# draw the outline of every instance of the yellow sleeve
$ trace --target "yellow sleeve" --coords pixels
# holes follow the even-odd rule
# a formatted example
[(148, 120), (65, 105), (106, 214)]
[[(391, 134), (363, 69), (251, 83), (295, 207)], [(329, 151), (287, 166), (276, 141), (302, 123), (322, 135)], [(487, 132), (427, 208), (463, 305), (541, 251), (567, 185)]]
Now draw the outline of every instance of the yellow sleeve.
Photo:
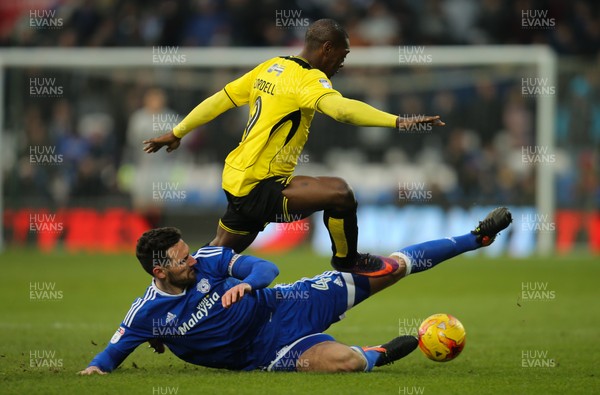
[(223, 89), (203, 101), (198, 105), (173, 129), (173, 133), (176, 137), (181, 138), (195, 128), (208, 122), (224, 112), (234, 107), (234, 104)]
[(340, 122), (347, 123), (359, 126), (384, 127), (396, 128), (396, 121), (398, 116), (381, 111), (367, 104), (360, 101), (346, 98), (340, 95), (328, 95), (321, 98), (317, 104), (317, 110), (327, 115)]
[(297, 88), (298, 93), (297, 97), (299, 108), (309, 108), (315, 110), (317, 109), (317, 105), (322, 98), (326, 96), (341, 96), (341, 94), (333, 88), (330, 80), (326, 77), (324, 73), (317, 69), (313, 69), (306, 72), (298, 89)]
[(224, 89), (225, 92), (236, 107), (244, 105), (248, 103), (256, 70), (262, 66), (262, 64), (254, 69), (247, 73), (241, 77), (227, 84)]

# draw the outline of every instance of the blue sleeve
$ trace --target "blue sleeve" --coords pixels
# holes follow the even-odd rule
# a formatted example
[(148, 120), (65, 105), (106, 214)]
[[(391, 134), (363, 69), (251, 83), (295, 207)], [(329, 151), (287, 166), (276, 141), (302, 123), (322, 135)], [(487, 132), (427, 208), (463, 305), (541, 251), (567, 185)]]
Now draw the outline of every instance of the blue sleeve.
[(198, 250), (193, 256), (197, 260), (199, 264), (194, 266), (196, 271), (207, 273), (216, 278), (222, 278), (233, 277), (251, 285), (252, 289), (260, 289), (269, 285), (278, 275), (279, 271), (276, 265), (268, 261), (255, 257), (236, 254), (233, 249), (226, 247), (221, 247), (205, 246)]
[(267, 287), (278, 275), (279, 271), (276, 265), (271, 262), (258, 258), (250, 256), (235, 255), (230, 264), (230, 275), (250, 285), (253, 290)]
[(138, 346), (149, 339), (141, 335), (131, 328), (127, 328), (122, 323), (118, 330), (114, 334), (105, 350), (95, 356), (88, 366), (96, 366), (105, 372), (111, 372), (121, 364), (130, 353)]
[(193, 266), (197, 273), (202, 272), (206, 273), (216, 278), (226, 278), (230, 276), (229, 268), (231, 263), (237, 256), (233, 250), (233, 249), (226, 247), (222, 247), (204, 246), (192, 255), (196, 259), (198, 264)]

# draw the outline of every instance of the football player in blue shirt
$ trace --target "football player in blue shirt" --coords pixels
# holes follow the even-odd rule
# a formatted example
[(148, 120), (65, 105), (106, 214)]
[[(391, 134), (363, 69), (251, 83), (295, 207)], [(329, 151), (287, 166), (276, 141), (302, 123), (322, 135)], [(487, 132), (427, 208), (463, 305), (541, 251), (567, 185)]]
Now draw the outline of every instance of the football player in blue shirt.
[(513, 218), (507, 208), (494, 209), (470, 234), (421, 243), (399, 250), (391, 255), (399, 266), (392, 274), (376, 278), (329, 270), (313, 278), (304, 278), (292, 284), (266, 288), (278, 274), (278, 268), (272, 263), (255, 257), (239, 255), (228, 247), (204, 246), (192, 254), (177, 228), (160, 228), (145, 232), (137, 242), (136, 255), (143, 267), (153, 278), (143, 297), (136, 299), (105, 350), (98, 354), (80, 374), (103, 374), (113, 371), (139, 345), (147, 341), (154, 341), (155, 347), (162, 351), (165, 344), (177, 357), (187, 362), (208, 367), (236, 370), (287, 370), (328, 372), (369, 371), (374, 367), (391, 363), (407, 355), (418, 346), (417, 338), (410, 336), (400, 336), (383, 345), (371, 347), (348, 346), (323, 333), (333, 323), (339, 321), (347, 310), (408, 275), (426, 270), (461, 253), (489, 245), (500, 231), (508, 227)]

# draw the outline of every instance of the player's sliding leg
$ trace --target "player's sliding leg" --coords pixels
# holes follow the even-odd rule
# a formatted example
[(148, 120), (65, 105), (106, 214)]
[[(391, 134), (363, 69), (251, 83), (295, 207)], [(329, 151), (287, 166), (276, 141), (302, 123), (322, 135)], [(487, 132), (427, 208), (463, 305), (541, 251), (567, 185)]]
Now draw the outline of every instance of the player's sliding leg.
[(296, 370), (300, 372), (325, 372), (329, 373), (338, 372), (349, 372), (364, 371), (366, 364), (364, 357), (350, 347), (346, 345), (333, 341), (326, 341), (317, 344), (302, 353), (296, 363)]
[(482, 222), (480, 221), (476, 229), (465, 235), (430, 241), (410, 246), (402, 249), (392, 255), (402, 257), (406, 264), (406, 275), (427, 270), (442, 262), (465, 252), (474, 250), (484, 246), (488, 246), (492, 243), (499, 232), (507, 228), (512, 221), (512, 216), (509, 210), (505, 207), (500, 207), (491, 211)]
[[(511, 211), (504, 207), (493, 209), (478, 226), (468, 234), (451, 238), (436, 240), (409, 246), (391, 255), (398, 261), (398, 269), (393, 273), (385, 277), (369, 278), (370, 291), (371, 295), (395, 283), (407, 275), (427, 270), (442, 262), (462, 253), (490, 245), (499, 232), (507, 228), (512, 221)], [(351, 347), (354, 351), (362, 356), (364, 361), (364, 370), (369, 371), (374, 367), (389, 364), (411, 353), (418, 345), (418, 340), (413, 336), (406, 335), (398, 337), (383, 345), (371, 347)]]
[(365, 371), (369, 371), (375, 367), (387, 365), (392, 363), (408, 355), (418, 347), (418, 340), (416, 337), (407, 335), (397, 337), (386, 343), (378, 346), (366, 347), (359, 347), (353, 346), (352, 349), (363, 356), (366, 362)]
[[(361, 274), (371, 277), (386, 277), (390, 274), (395, 274), (393, 282), (406, 275), (426, 270), (442, 262), (462, 253), (490, 245), (499, 232), (507, 228), (512, 221), (512, 215), (506, 207), (500, 207), (491, 211), (486, 217), (473, 231), (466, 235), (426, 242), (407, 247), (395, 253), (389, 258), (384, 258), (367, 254), (360, 254), (359, 259), (365, 262), (362, 267), (369, 267), (363, 274), (358, 270), (347, 270), (357, 274)], [(380, 261), (382, 265), (378, 271), (373, 265), (378, 266)], [(402, 259), (391, 259), (397, 257)], [(336, 269), (340, 270), (335, 264)]]
[(412, 336), (400, 336), (385, 344), (374, 347), (367, 347), (349, 346), (333, 341), (328, 341), (316, 344), (300, 355), (296, 364), (297, 371), (312, 372), (352, 372), (371, 371), (374, 367), (390, 364), (404, 357), (412, 352), (418, 346), (418, 342), (416, 338)]
[(283, 191), (283, 195), (287, 198), (287, 207), (293, 219), (296, 213), (305, 217), (316, 211), (324, 210), (323, 219), (331, 240), (333, 254), (331, 263), (336, 270), (375, 277), (384, 276), (393, 272), (397, 269), (396, 260), (368, 254), (361, 254), (357, 252), (357, 239), (358, 235), (357, 216), (357, 203), (352, 190), (343, 179), (335, 177), (318, 177), (298, 176), (293, 178)]
[(391, 254), (391, 258), (395, 258), (399, 266), (398, 270), (388, 276), (370, 279), (371, 295), (392, 285), (405, 276), (430, 269), (442, 262), (465, 252), (488, 246), (492, 243), (499, 232), (507, 228), (512, 221), (512, 215), (506, 207), (500, 207), (491, 211), (486, 217), (473, 231), (464, 235), (430, 241), (409, 246)]
[(498, 207), (490, 212), (483, 221), (480, 221), (478, 225), (471, 233), (477, 237), (477, 243), (481, 246), (489, 246), (495, 239), (499, 232), (507, 228), (512, 222), (512, 215), (507, 207)]

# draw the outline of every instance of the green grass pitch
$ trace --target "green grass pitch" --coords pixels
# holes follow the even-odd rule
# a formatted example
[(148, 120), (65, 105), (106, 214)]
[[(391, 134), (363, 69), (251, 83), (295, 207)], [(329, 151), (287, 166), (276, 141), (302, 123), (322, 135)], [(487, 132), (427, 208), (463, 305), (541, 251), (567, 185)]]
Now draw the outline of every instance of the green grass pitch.
[[(328, 330), (340, 341), (348, 344), (369, 345), (382, 343), (402, 333), (414, 331), (414, 322), (438, 312), (451, 313), (461, 320), (467, 331), (467, 342), (462, 354), (454, 361), (443, 363), (430, 362), (418, 349), (405, 359), (367, 374), (313, 374), (217, 371), (184, 363), (169, 353), (157, 356), (144, 346), (139, 347), (116, 371), (107, 376), (79, 377), (76, 372), (86, 367), (91, 358), (104, 347), (120, 323), (134, 298), (142, 294), (150, 280), (132, 255), (51, 254), (12, 249), (0, 255), (2, 274), (0, 281), (0, 332), (2, 343), (0, 354), (0, 393), (19, 394), (261, 394), (503, 394), (583, 394), (600, 393), (599, 371), (600, 353), (600, 317), (598, 307), (600, 264), (596, 258), (582, 256), (541, 259), (492, 259), (460, 257), (444, 263), (430, 271), (409, 277), (350, 311), (345, 319)], [(304, 249), (282, 256), (267, 256), (281, 267), (278, 282), (289, 282), (330, 269), (327, 260)], [(31, 299), (31, 284), (54, 287), (50, 300)]]

